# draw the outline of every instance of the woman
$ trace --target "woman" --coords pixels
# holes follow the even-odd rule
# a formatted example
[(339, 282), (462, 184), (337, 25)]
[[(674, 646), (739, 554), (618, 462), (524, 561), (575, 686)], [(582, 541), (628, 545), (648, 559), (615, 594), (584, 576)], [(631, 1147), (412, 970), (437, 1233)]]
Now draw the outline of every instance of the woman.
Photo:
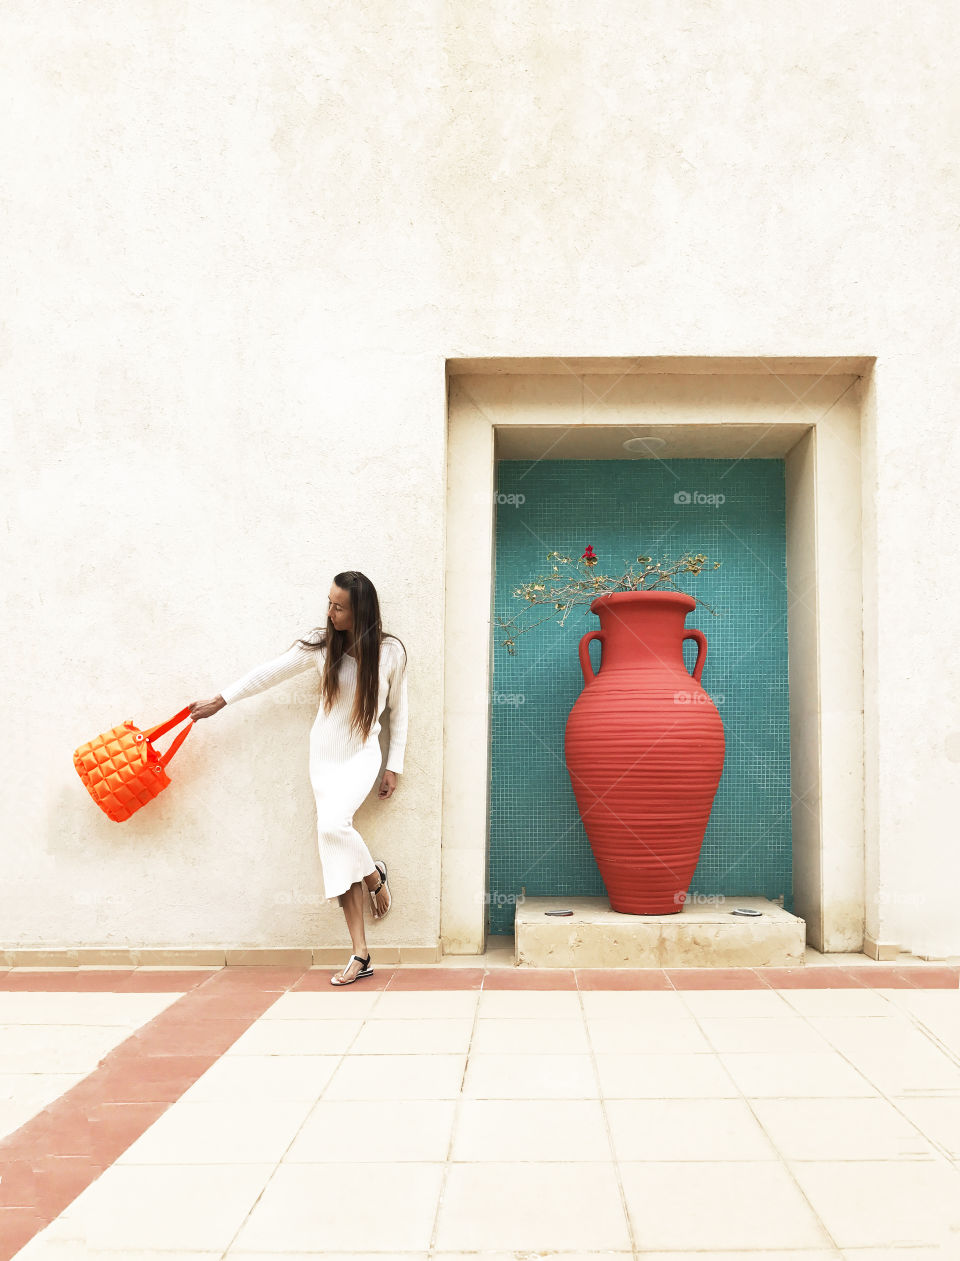
[(407, 728), (406, 650), (398, 638), (382, 632), (378, 595), (371, 581), (358, 571), (336, 573), (329, 594), (326, 627), (316, 629), (310, 640), (298, 639), (287, 652), (256, 667), (209, 701), (193, 701), (189, 707), (193, 720), (211, 716), (227, 704), (254, 695), (313, 667), (320, 672), (322, 702), (310, 734), (310, 776), (317, 808), (319, 850), (327, 899), (342, 905), (354, 950), (349, 963), (330, 980), (339, 986), (373, 974), (365, 941), (362, 888), (369, 890), (375, 919), (383, 919), (392, 903), (384, 861), (374, 861), (362, 837), (352, 825), (353, 814), (367, 796), (379, 773), (381, 756), (378, 740), (385, 703), (389, 702), (391, 726), (389, 750), (378, 794), (382, 800), (392, 797), (402, 770)]

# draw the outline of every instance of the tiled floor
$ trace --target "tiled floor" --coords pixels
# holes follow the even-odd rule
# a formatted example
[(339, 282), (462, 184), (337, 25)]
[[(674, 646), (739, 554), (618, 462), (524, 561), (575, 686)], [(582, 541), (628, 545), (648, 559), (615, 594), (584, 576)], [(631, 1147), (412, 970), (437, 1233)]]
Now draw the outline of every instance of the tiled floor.
[(900, 960), (888, 966), (854, 958), (814, 962), (799, 971), (764, 970), (576, 972), (499, 967), (486, 957), (428, 968), (378, 968), (374, 976), (342, 991), (329, 986), (330, 969), (230, 968), (214, 971), (17, 970), (0, 976), (0, 1193), (0, 1261), (135, 1261), (148, 1258), (262, 1261), (310, 1256), (441, 1261), (540, 1257), (752, 1261), (960, 1260), (960, 968)]

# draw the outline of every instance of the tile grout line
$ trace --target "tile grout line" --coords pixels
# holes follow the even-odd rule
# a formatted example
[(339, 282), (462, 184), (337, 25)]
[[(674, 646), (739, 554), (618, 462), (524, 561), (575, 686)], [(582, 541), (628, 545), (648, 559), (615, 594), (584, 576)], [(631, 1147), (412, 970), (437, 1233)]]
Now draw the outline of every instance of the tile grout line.
[(580, 988), (579, 977), (575, 971), (574, 978), (577, 983), (577, 990), (582, 1022), (587, 1040), (595, 1084), (603, 1118), (611, 1160), (614, 1166), (622, 1211), (624, 1216), (631, 1253), (635, 1261), (641, 1254), (627, 1200), (620, 1162), (613, 1139), (612, 1130), (607, 1109), (607, 1102), (603, 1092), (596, 1052), (583, 998), (584, 991)]
[(460, 1106), (463, 1099), (466, 1077), (469, 1070), (471, 1051), (473, 1047), (480, 1017), (480, 1008), (486, 977), (485, 973), (481, 980), (475, 1004), (472, 1024), (460, 1082), (460, 1087), (454, 1102), (454, 1111), (435, 1212), (427, 1249), (427, 1261), (432, 1261), (438, 1251), (437, 1238), (441, 1214), (452, 1164), (452, 1155), (457, 1137), (460, 1118)]

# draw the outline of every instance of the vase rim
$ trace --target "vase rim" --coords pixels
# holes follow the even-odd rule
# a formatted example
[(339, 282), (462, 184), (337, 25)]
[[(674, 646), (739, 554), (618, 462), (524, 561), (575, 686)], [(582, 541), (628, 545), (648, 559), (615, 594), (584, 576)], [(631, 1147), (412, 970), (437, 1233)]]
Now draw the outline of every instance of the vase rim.
[(606, 602), (614, 599), (620, 602), (642, 600), (647, 602), (654, 598), (671, 603), (676, 603), (690, 611), (696, 607), (696, 601), (694, 597), (684, 592), (649, 590), (633, 590), (631, 591), (607, 592), (595, 598), (590, 605), (591, 611), (595, 613)]

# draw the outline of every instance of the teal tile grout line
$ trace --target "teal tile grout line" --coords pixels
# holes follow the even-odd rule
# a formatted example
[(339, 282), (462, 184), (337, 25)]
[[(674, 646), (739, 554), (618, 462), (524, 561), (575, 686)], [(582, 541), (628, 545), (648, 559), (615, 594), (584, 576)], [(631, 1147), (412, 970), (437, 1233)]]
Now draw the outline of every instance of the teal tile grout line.
[[(553, 549), (577, 559), (590, 543), (600, 559), (596, 572), (620, 574), (638, 554), (677, 557), (685, 551), (702, 552), (723, 566), (678, 580), (681, 587), (716, 607), (721, 617), (698, 606), (685, 621), (706, 633), (708, 650), (702, 682), (719, 709), (727, 736), (725, 766), (691, 887), (691, 896), (738, 895), (783, 896), (786, 910), (793, 910), (787, 628), (785, 485), (783, 460), (629, 460), (500, 461), (497, 470), (495, 613), (510, 618), (523, 606), (510, 592), (549, 566), (545, 554)], [(585, 605), (572, 611), (564, 628), (550, 621), (518, 638), (516, 657), (509, 656), (494, 628), (491, 737), (489, 933), (512, 933), (515, 902), (524, 886), (528, 896), (606, 896), (577, 810), (563, 756), (564, 725), (583, 683), (577, 653), (580, 637), (600, 623)], [(687, 667), (692, 670), (697, 646), (690, 640), (683, 646)], [(524, 621), (537, 621), (545, 611), (533, 609)], [(595, 643), (590, 649), (595, 669), (601, 656)], [(690, 502), (675, 501), (677, 493), (690, 495)]]

